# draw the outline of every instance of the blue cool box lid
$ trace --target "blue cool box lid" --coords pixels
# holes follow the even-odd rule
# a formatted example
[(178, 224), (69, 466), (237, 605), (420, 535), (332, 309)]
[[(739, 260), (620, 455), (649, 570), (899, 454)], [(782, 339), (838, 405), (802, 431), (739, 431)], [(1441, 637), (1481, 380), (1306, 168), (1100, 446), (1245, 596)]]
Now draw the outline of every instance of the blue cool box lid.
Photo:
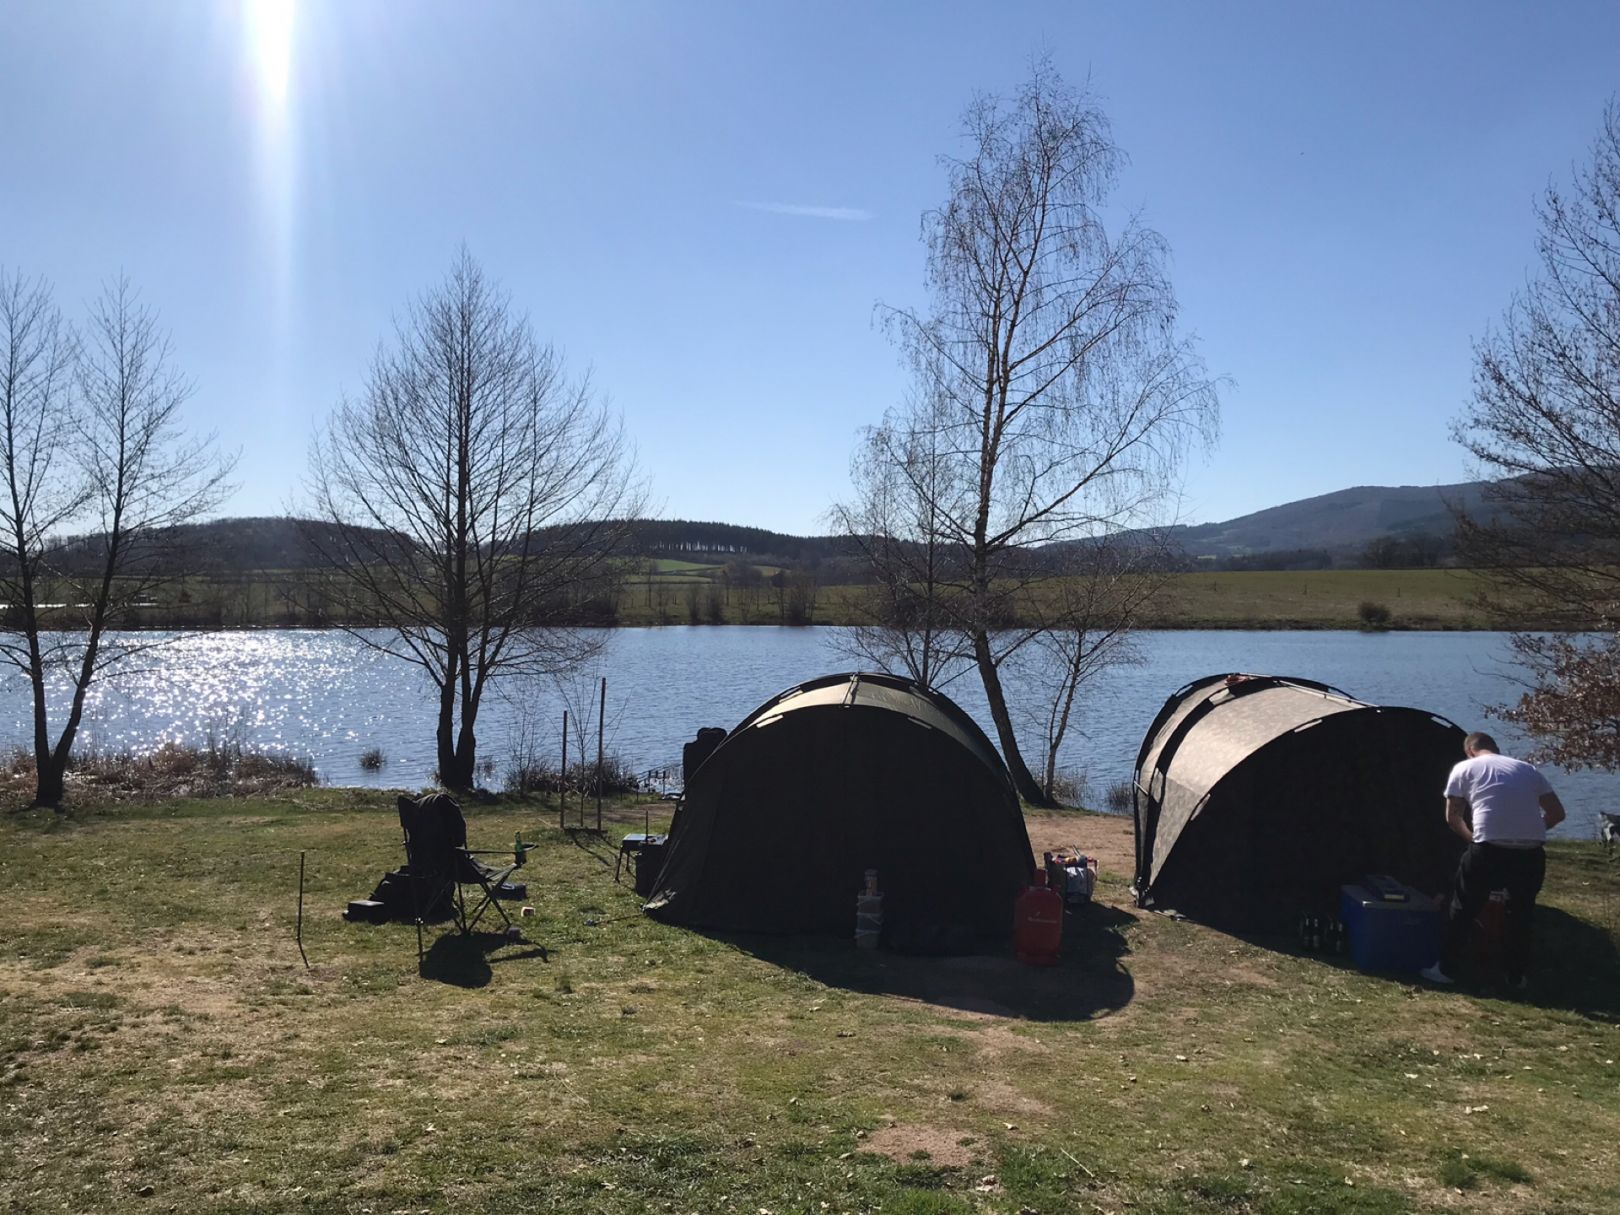
[[(1415, 909), (1426, 911), (1432, 910), (1435, 904), (1430, 897), (1413, 888), (1397, 882), (1390, 882), (1386, 879), (1387, 884), (1374, 889), (1360, 884), (1346, 884), (1340, 888), (1343, 898), (1370, 911), (1409, 911)], [(1397, 898), (1389, 896), (1396, 891), (1400, 892)]]

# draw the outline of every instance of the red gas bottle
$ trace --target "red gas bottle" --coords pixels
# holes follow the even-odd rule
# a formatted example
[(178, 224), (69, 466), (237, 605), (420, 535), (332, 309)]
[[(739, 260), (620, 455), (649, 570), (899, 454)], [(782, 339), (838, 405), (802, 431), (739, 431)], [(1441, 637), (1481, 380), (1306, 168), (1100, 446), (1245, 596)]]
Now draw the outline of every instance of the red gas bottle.
[(1034, 871), (1034, 882), (1018, 896), (1015, 906), (1015, 955), (1020, 962), (1031, 965), (1052, 965), (1057, 963), (1062, 932), (1063, 904), (1061, 896), (1047, 886), (1047, 875), (1043, 868)]

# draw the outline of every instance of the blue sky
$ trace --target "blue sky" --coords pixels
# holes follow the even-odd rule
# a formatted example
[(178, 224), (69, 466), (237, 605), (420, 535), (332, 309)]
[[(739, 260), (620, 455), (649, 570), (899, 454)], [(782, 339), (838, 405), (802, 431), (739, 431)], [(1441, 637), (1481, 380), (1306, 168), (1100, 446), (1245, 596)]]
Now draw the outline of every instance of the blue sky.
[(70, 313), (121, 269), (159, 310), (196, 389), (190, 417), (243, 455), (231, 514), (278, 513), (297, 490), (311, 433), (341, 393), (355, 391), (398, 306), (439, 279), (462, 241), (623, 415), (664, 514), (814, 532), (843, 491), (855, 435), (905, 392), (904, 371), (874, 320), (874, 304), (925, 304), (919, 215), (943, 197), (937, 155), (955, 148), (959, 113), (975, 91), (1012, 91), (1042, 49), (1072, 82), (1091, 81), (1130, 160), (1113, 201), (1139, 212), (1169, 240), (1184, 319), (1212, 371), (1229, 377), (1220, 447), (1188, 468), (1183, 518), (1208, 522), (1351, 484), (1441, 484), (1469, 474), (1447, 431), (1470, 389), (1470, 347), (1533, 267), (1534, 195), (1584, 157), (1606, 101), (1620, 91), (1620, 5), (1611, 2), (1270, 4), (442, 3), (9, 0), (0, 38), (0, 264), (49, 277)]

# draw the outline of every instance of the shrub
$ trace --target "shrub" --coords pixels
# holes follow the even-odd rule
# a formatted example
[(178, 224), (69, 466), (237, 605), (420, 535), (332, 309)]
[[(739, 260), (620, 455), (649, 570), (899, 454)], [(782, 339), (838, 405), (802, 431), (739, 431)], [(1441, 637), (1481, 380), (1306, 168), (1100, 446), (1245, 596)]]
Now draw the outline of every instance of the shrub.
[(1129, 782), (1118, 782), (1109, 787), (1105, 796), (1105, 803), (1109, 811), (1122, 814), (1133, 811), (1135, 805), (1133, 784)]
[(363, 771), (376, 772), (381, 770), (385, 765), (386, 760), (380, 748), (373, 747), (362, 753), (359, 759), (359, 764)]
[(1358, 615), (1364, 627), (1371, 629), (1382, 629), (1388, 626), (1392, 617), (1390, 610), (1386, 605), (1369, 600), (1363, 600), (1358, 607)]
[[(211, 736), (202, 747), (169, 740), (147, 755), (87, 748), (74, 755), (67, 776), (69, 800), (93, 799), (99, 802), (261, 794), (318, 785), (319, 778), (310, 760), (286, 753), (265, 753), (246, 750), (238, 743), (221, 744)], [(36, 779), (32, 754), (19, 748), (0, 764), (0, 793), (30, 795)]]
[(1054, 773), (1049, 796), (1062, 806), (1073, 807), (1082, 807), (1087, 798), (1089, 781), (1087, 773), (1083, 770), (1063, 769)]
[[(566, 778), (548, 761), (530, 758), (509, 763), (503, 776), (502, 787), (504, 792), (515, 794), (538, 792), (556, 793), (565, 788), (571, 793), (595, 794), (597, 790), (596, 762), (570, 764)], [(646, 786), (640, 774), (633, 770), (621, 756), (606, 756), (603, 761), (601, 786), (604, 796), (645, 792)]]

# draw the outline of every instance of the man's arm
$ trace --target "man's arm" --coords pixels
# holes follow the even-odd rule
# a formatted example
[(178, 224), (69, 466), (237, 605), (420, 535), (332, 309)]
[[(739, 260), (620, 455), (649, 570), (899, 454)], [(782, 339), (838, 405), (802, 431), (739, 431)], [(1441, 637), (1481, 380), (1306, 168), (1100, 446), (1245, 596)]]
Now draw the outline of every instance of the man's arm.
[(1565, 820), (1566, 811), (1556, 793), (1550, 791), (1540, 796), (1539, 801), (1545, 826), (1549, 830)]
[(1464, 798), (1448, 796), (1445, 799), (1445, 816), (1448, 827), (1465, 840), (1472, 843), (1474, 838), (1473, 831), (1468, 821), (1469, 804)]

